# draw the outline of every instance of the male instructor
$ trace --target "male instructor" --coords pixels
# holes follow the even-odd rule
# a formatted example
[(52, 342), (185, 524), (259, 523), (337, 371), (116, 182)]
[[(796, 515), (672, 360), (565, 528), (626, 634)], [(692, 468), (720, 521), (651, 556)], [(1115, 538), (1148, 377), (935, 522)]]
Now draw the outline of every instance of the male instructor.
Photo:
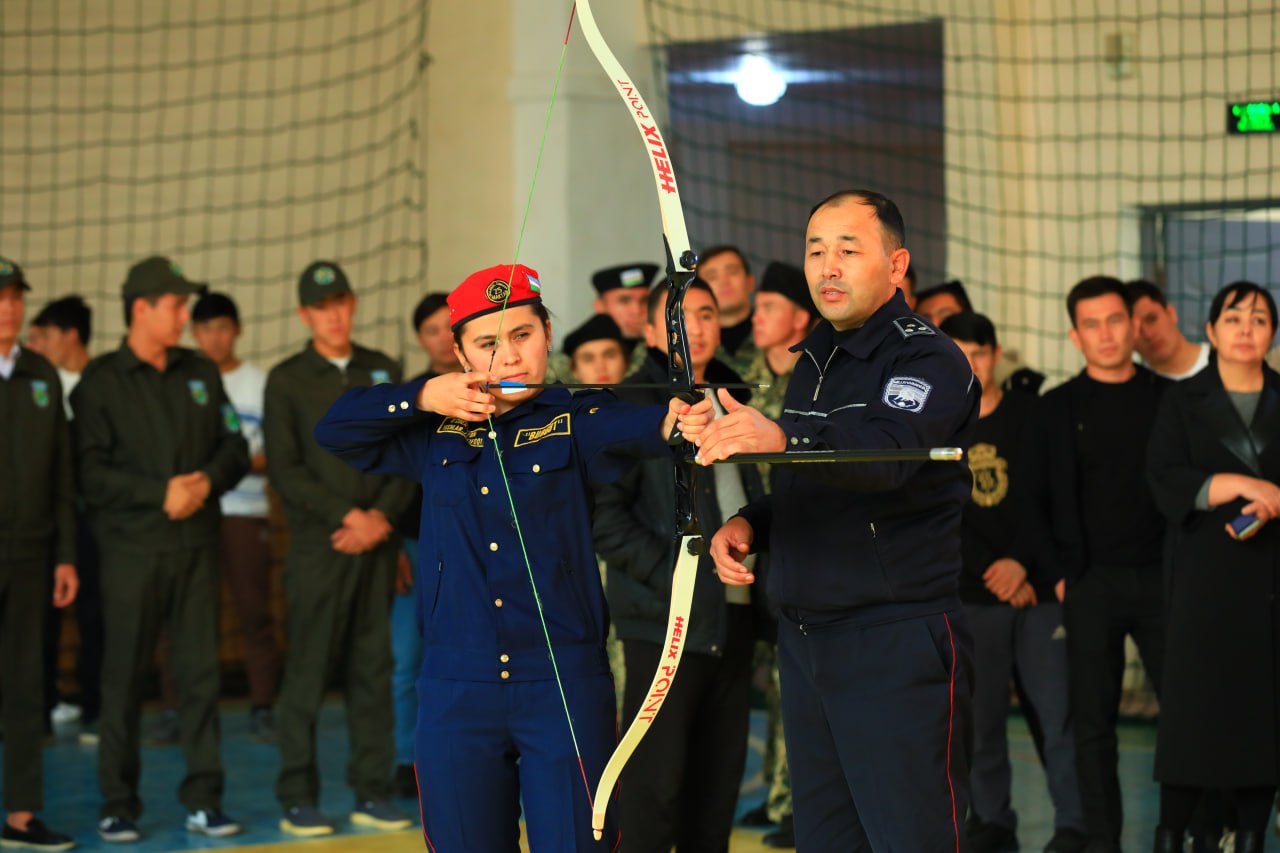
[[(796, 844), (799, 850), (966, 850), (963, 824), (968, 806), (967, 728), (971, 685), (970, 644), (957, 594), (961, 513), (973, 485), (966, 464), (884, 462), (774, 465), (771, 495), (752, 502), (720, 529), (710, 547), (721, 579), (730, 585), (754, 582), (742, 560), (749, 551), (772, 552), (768, 595), (780, 608), (779, 657), (786, 742), (794, 786)], [(803, 352), (788, 386), (782, 417), (774, 421), (720, 393), (728, 414), (712, 423), (698, 442), (704, 464), (740, 453), (967, 446), (978, 412), (981, 391), (960, 349), (912, 314), (898, 291), (909, 262), (901, 214), (890, 199), (865, 189), (834, 193), (813, 208), (806, 231), (805, 275), (817, 309), (825, 319), (797, 347)]]

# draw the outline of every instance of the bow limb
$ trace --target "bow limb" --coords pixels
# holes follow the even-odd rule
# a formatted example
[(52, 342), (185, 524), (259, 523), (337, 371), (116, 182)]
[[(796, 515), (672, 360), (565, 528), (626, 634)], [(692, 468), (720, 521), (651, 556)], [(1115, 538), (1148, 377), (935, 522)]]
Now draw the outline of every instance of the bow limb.
[(638, 90), (605, 41), (596, 24), (589, 0), (578, 0), (576, 7), (583, 34), (595, 57), (608, 75), (619, 95), (626, 105), (645, 143), (657, 189), (664, 236), (667, 246), (669, 272), (685, 271), (693, 273), (697, 260), (689, 241), (677, 184), (666, 144), (651, 111)]
[[(690, 245), (676, 180), (668, 150), (651, 110), (603, 38), (594, 19), (589, 0), (578, 0), (576, 7), (585, 39), (628, 109), (644, 143), (657, 190), (667, 258), (667, 298), (665, 312), (668, 349), (668, 377), (672, 394), (691, 402), (697, 399), (683, 310), (683, 299), (695, 276), (697, 258)], [(682, 658), (690, 615), (699, 559), (705, 548), (693, 505), (695, 467), (691, 464), (692, 447), (686, 442), (675, 472), (676, 522), (681, 534), (672, 580), (672, 589), (662, 660), (654, 675), (644, 701), (606, 765), (596, 789), (593, 806), (592, 825), (596, 839), (601, 839), (610, 796), (626, 763), (648, 731), (667, 696)]]

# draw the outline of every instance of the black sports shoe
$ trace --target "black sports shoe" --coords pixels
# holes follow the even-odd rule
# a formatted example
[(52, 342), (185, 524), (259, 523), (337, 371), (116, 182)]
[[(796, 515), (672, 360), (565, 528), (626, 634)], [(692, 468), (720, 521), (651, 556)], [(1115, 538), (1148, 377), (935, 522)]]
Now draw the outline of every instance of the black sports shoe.
[(394, 790), (399, 797), (417, 799), (419, 795), (414, 764), (402, 764), (396, 766), (393, 782)]
[(1012, 831), (995, 823), (985, 822), (970, 822), (966, 827), (969, 840), (973, 853), (1011, 853), (1020, 849), (1016, 834)]
[(36, 818), (32, 818), (25, 830), (20, 830), (6, 823), (0, 836), (0, 847), (7, 849), (21, 849), (59, 851), (71, 849), (76, 845), (71, 837), (51, 830)]
[(1083, 833), (1073, 829), (1057, 829), (1044, 849), (1044, 853), (1082, 853), (1088, 845), (1088, 837)]
[(767, 847), (777, 849), (795, 849), (796, 845), (794, 829), (794, 818), (787, 815), (778, 825), (778, 829), (763, 836), (762, 844)]
[(98, 824), (98, 833), (103, 840), (114, 843), (129, 843), (139, 841), (140, 835), (136, 823), (124, 817), (107, 817), (101, 819)]

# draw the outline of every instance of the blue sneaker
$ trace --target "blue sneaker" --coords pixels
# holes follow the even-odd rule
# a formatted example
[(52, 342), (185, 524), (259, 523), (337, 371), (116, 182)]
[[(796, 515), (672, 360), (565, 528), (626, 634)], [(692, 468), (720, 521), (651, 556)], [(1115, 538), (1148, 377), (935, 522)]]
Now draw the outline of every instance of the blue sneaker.
[(403, 812), (391, 803), (384, 801), (367, 801), (357, 804), (350, 816), (351, 822), (358, 826), (387, 831), (391, 831), (407, 829), (413, 825), (412, 820)]
[(115, 843), (126, 843), (138, 841), (141, 836), (136, 824), (132, 820), (122, 817), (107, 817), (101, 819), (98, 824), (98, 833), (104, 841)]
[(308, 806), (301, 806), (287, 809), (279, 825), (280, 829), (289, 834), (301, 837), (314, 837), (333, 834), (335, 830), (334, 825), (316, 808)]
[(238, 834), (242, 829), (240, 824), (218, 809), (200, 809), (189, 814), (185, 822), (186, 830), (212, 837), (225, 837)]

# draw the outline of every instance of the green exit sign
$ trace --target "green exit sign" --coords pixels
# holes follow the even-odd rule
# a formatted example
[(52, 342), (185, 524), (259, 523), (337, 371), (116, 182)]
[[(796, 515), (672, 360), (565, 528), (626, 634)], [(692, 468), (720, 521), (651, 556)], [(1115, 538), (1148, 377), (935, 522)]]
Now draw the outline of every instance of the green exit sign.
[(1235, 134), (1272, 133), (1280, 131), (1280, 100), (1228, 104), (1227, 120), (1228, 132)]

